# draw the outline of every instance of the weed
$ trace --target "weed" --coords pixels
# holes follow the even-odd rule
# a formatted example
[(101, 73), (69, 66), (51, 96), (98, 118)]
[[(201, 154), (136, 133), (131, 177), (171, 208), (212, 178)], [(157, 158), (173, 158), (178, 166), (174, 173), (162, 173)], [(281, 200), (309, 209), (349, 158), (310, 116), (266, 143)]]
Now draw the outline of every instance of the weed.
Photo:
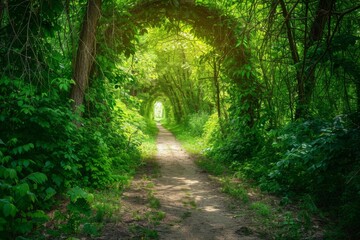
[(269, 218), (270, 217), (272, 212), (271, 211), (271, 207), (268, 205), (261, 202), (255, 202), (251, 204), (251, 209), (255, 210), (255, 212), (259, 215), (263, 217)]
[(83, 226), (83, 231), (86, 235), (91, 236), (98, 236), (99, 234), (99, 230), (101, 226), (101, 225), (96, 224), (92, 223), (85, 223)]
[(154, 223), (156, 225), (158, 225), (160, 222), (161, 221), (166, 217), (166, 213), (162, 211), (151, 211), (146, 214), (147, 216), (147, 220), (148, 218), (149, 222)]
[(132, 213), (132, 219), (137, 220), (135, 221), (140, 221), (144, 219), (144, 218), (140, 211), (138, 210), (133, 212)]
[(96, 208), (96, 213), (94, 218), (96, 222), (103, 222), (106, 216), (107, 215), (112, 213), (111, 209), (108, 205), (102, 204), (100, 205), (98, 205), (94, 208)]
[(154, 187), (156, 185), (152, 182), (149, 182), (146, 184), (146, 188), (150, 189)]
[(278, 224), (279, 230), (276, 234), (276, 239), (301, 239), (301, 225), (292, 215), (292, 213), (288, 212), (286, 212), (283, 220)]
[(197, 165), (201, 168), (213, 175), (218, 176), (223, 175), (226, 171), (227, 173), (227, 168), (222, 164), (220, 162), (209, 159), (207, 159), (204, 157), (199, 157), (196, 162)]
[(153, 196), (152, 195), (149, 199), (149, 202), (150, 208), (157, 209), (159, 209), (161, 207), (161, 203), (160, 203), (159, 199), (158, 199)]
[(184, 206), (189, 206), (193, 208), (194, 209), (198, 208), (197, 207), (197, 205), (195, 201), (196, 200), (186, 200), (188, 201), (183, 201)]
[(159, 239), (159, 236), (157, 231), (153, 229), (149, 229), (151, 228), (135, 225), (134, 225), (129, 228), (130, 232), (131, 232), (137, 237), (134, 239)]
[(247, 192), (245, 188), (239, 184), (235, 183), (232, 183), (229, 178), (226, 178), (222, 180), (223, 185), (222, 190), (222, 191), (232, 196), (237, 199), (241, 199), (243, 203), (247, 203), (249, 202), (249, 198)]

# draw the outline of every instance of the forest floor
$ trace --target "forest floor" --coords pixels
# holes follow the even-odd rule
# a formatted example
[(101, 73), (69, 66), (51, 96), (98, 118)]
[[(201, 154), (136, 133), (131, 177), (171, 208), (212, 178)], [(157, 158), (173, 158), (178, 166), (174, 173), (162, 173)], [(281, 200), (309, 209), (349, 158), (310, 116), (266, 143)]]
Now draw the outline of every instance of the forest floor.
[(256, 231), (257, 225), (251, 216), (253, 213), (240, 202), (221, 192), (219, 183), (211, 179), (208, 174), (198, 168), (194, 163), (195, 159), (186, 152), (172, 134), (158, 124), (159, 131), (157, 142), (158, 153), (155, 159), (142, 168), (134, 179), (131, 185), (124, 193), (120, 202), (121, 207), (117, 222), (111, 222), (105, 225), (102, 236), (98, 239), (200, 239), (241, 239), (245, 240), (256, 239), (265, 239)]

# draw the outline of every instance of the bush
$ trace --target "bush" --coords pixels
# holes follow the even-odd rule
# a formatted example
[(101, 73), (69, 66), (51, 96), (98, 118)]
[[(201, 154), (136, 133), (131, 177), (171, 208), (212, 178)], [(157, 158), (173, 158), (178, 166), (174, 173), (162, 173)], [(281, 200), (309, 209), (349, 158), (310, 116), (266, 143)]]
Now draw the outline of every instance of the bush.
[(278, 130), (265, 131), (260, 128), (249, 128), (240, 122), (235, 122), (228, 126), (229, 131), (220, 138), (214, 140), (206, 155), (216, 161), (224, 163), (243, 176), (250, 178), (259, 184), (263, 190), (278, 194), (284, 198), (283, 203), (300, 200), (308, 196), (314, 204), (312, 208), (319, 208), (332, 218), (335, 223), (331, 228), (331, 238), (340, 239), (346, 238), (351, 239), (360, 239), (359, 225), (360, 203), (360, 129), (349, 116), (338, 116), (331, 122), (318, 119), (294, 122)]
[(204, 130), (204, 126), (208, 120), (209, 119), (209, 115), (207, 113), (201, 112), (200, 113), (196, 113), (192, 114), (188, 117), (187, 126), (188, 124), (188, 132), (193, 136), (200, 136), (203, 134)]
[(0, 82), (0, 160), (1, 164), (0, 169), (0, 236), (5, 239), (13, 238), (19, 234), (25, 234), (31, 231), (33, 227), (46, 221), (47, 217), (42, 210), (48, 209), (52, 204), (55, 195), (74, 183), (79, 176), (81, 166), (77, 151), (77, 144), (81, 138), (73, 122), (77, 120), (71, 111), (68, 103), (61, 101), (60, 95), (69, 88), (71, 81), (64, 79), (59, 83), (54, 81), (52, 90), (40, 91), (30, 84), (25, 84), (22, 80), (2, 78)]
[[(273, 143), (265, 148), (269, 150), (268, 155), (264, 152), (260, 152), (256, 158), (251, 159), (253, 162), (252, 167), (259, 163), (267, 167), (261, 168), (262, 174), (260, 184), (263, 189), (280, 194), (291, 199), (297, 199), (307, 194), (312, 198), (316, 206), (329, 213), (336, 222), (338, 232), (343, 232), (342, 238), (346, 236), (352, 238), (356, 239), (360, 237), (360, 232), (358, 228), (360, 223), (357, 217), (360, 213), (359, 201), (360, 199), (360, 177), (359, 175), (360, 165), (359, 161), (360, 157), (360, 129), (347, 116), (340, 116), (335, 118), (333, 122), (315, 120), (292, 123), (278, 132), (276, 138), (268, 139)], [(260, 157), (265, 157), (269, 162), (259, 161)]]
[[(107, 187), (116, 181), (126, 184), (126, 180), (134, 172), (134, 168), (140, 163), (140, 154), (138, 147), (141, 143), (140, 137), (145, 137), (140, 128), (147, 128), (146, 122), (139, 116), (132, 122), (126, 122), (122, 120), (122, 112), (117, 111), (107, 114), (112, 110), (111, 106), (98, 104), (98, 114), (81, 118), (72, 112), (68, 98), (68, 94), (72, 81), (67, 79), (57, 79), (52, 82), (52, 87), (48, 89), (42, 89), (26, 83), (21, 79), (15, 79), (1, 78), (0, 83), (0, 215), (0, 239), (13, 239), (17, 236), (25, 236), (49, 219), (44, 212), (51, 208), (56, 200), (55, 196), (62, 194), (65, 190), (78, 186), (83, 187), (102, 188)], [(136, 128), (141, 133), (139, 137), (134, 137), (133, 132)], [(129, 131), (125, 126), (129, 127)]]

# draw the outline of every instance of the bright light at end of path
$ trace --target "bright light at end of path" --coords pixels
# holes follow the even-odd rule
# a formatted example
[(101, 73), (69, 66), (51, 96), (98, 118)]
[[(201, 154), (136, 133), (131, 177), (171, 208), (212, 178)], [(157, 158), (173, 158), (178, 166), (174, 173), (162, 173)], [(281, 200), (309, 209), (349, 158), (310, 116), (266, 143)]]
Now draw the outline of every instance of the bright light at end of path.
[(165, 113), (163, 104), (161, 102), (157, 101), (156, 103), (155, 101), (154, 108), (154, 119), (157, 121), (159, 121), (163, 119), (164, 117), (164, 113)]

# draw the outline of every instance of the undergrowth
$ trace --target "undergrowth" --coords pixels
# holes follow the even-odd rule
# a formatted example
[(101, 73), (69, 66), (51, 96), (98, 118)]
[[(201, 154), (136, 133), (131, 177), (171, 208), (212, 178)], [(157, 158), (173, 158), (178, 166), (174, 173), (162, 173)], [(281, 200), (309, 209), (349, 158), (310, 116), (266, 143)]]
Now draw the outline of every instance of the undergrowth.
[[(144, 156), (154, 153), (154, 147), (151, 143), (156, 133), (155, 124), (147, 121), (137, 113), (120, 102), (111, 105), (110, 100), (102, 104), (92, 104), (92, 100), (88, 98), (88, 103), (91, 109), (86, 112), (82, 118), (72, 112), (70, 104), (65, 96), (73, 81), (66, 79), (54, 79), (51, 89), (36, 88), (32, 84), (24, 83), (22, 79), (12, 79), (2, 78), (0, 82), (0, 185), (0, 239), (14, 239), (18, 237), (25, 237), (40, 236), (45, 232), (52, 236), (83, 233), (96, 236), (99, 232), (100, 224), (93, 224), (84, 219), (92, 218), (92, 192), (96, 189), (116, 188), (121, 190), (128, 183), (135, 171), (136, 167), (140, 165), (141, 150)], [(49, 232), (43, 229), (44, 224), (48, 222), (58, 222), (59, 227), (49, 228)], [(54, 206), (65, 203), (66, 207), (52, 215)], [(97, 212), (106, 211), (100, 205), (96, 205)], [(129, 120), (124, 119), (125, 114)], [(142, 142), (147, 142), (145, 147)], [(103, 214), (99, 213), (98, 218)]]

